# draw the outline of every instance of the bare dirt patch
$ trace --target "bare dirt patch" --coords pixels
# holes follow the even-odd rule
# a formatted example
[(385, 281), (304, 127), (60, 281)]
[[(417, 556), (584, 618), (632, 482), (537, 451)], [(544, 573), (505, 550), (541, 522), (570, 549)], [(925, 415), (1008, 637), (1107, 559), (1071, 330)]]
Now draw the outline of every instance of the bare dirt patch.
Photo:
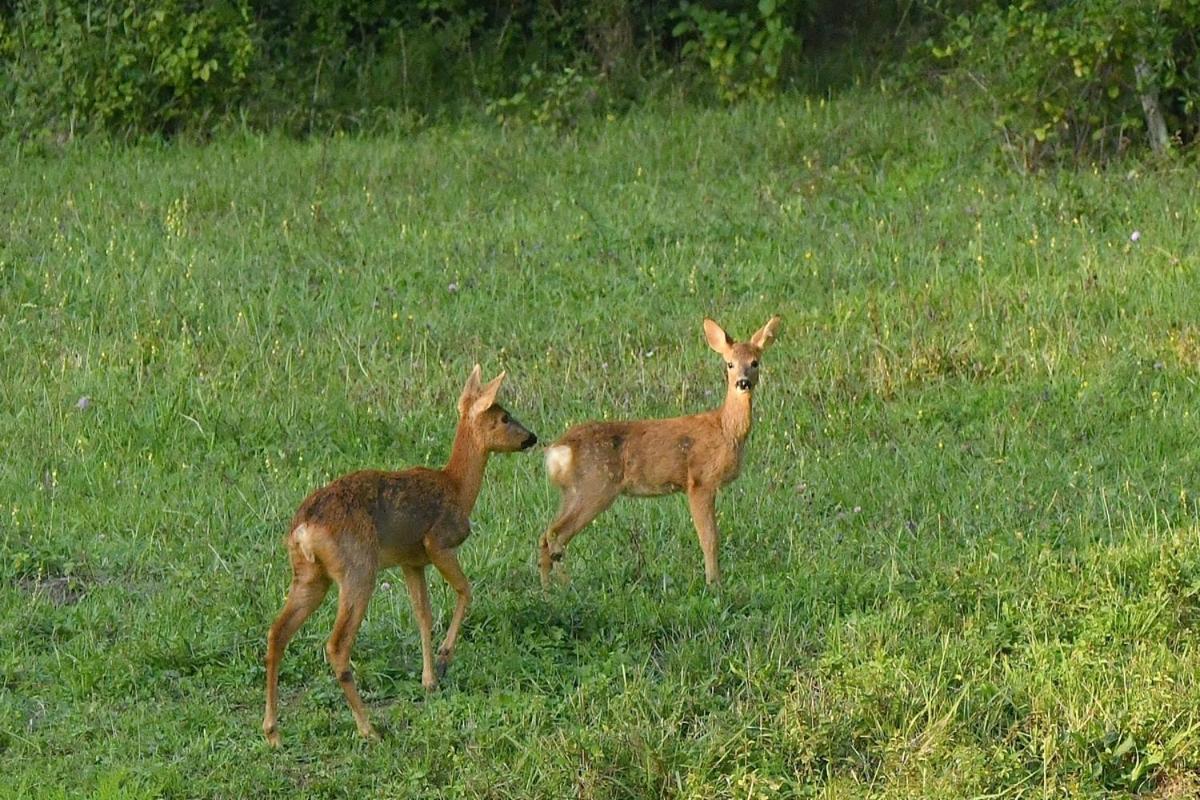
[(28, 594), (36, 598), (44, 599), (57, 606), (66, 606), (73, 605), (81, 601), (86, 595), (86, 588), (81, 580), (67, 576), (55, 576), (47, 577), (25, 576), (17, 580), (17, 586)]

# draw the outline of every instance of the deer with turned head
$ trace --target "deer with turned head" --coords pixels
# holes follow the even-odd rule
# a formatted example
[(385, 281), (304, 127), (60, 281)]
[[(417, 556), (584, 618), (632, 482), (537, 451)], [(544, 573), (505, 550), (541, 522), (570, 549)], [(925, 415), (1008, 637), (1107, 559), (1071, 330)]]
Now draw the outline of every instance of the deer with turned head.
[(572, 428), (545, 450), (545, 463), (550, 481), (562, 491), (560, 510), (540, 539), (540, 570), (543, 587), (548, 586), (553, 565), (561, 560), (569, 541), (621, 495), (648, 496), (685, 492), (704, 558), (706, 582), (711, 585), (719, 581), (718, 548), (719, 535), (715, 517), (715, 500), (718, 490), (739, 476), (745, 442), (751, 428), (753, 391), (759, 379), (759, 359), (778, 332), (779, 318), (774, 316), (746, 342), (737, 342), (710, 318), (703, 321), (707, 344), (723, 358), (726, 377), (726, 394), (721, 407), (689, 416), (664, 419), (608, 422), (586, 422)]
[[(478, 496), (489, 453), (528, 450), (538, 439), (494, 400), (506, 374), (502, 373), (484, 387), (476, 364), (458, 400), (459, 422), (447, 465), (439, 470), (417, 467), (398, 472), (367, 470), (348, 474), (311, 493), (299, 506), (285, 540), (294, 574), (285, 604), (269, 631), (266, 660), (266, 709), (262, 728), (272, 747), (281, 744), (277, 724), (279, 663), (293, 634), (322, 602), (332, 582), (339, 590), (336, 619), (325, 650), (363, 737), (375, 736), (351, 672), (350, 651), (374, 589), (378, 571), (394, 566), (401, 567), (419, 629), (423, 656), (422, 685), (432, 691), (450, 663), (463, 618), (471, 599), (470, 585), (460, 566), (455, 551), (470, 534), (469, 516)], [(432, 564), (457, 593), (455, 608), (435, 665), (432, 650), (432, 614), (424, 571)]]

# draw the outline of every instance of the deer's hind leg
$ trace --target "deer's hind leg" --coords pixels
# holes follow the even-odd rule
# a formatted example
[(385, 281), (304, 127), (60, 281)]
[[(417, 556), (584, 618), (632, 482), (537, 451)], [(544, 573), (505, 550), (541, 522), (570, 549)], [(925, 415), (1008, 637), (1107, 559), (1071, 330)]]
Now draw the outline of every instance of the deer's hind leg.
[[(350, 653), (374, 590), (377, 571), (377, 562), (373, 549), (360, 547), (345, 548), (337, 563), (329, 565), (339, 588), (338, 610), (330, 637), (326, 646), (327, 656), (352, 712), (359, 732), (365, 738), (375, 738), (376, 734), (368, 719), (367, 711), (355, 684), (350, 662)], [(343, 534), (341, 542), (352, 542), (352, 534)]]
[(267, 641), (266, 670), (267, 676), (265, 713), (262, 727), (269, 744), (277, 748), (281, 743), (277, 722), (279, 665), (290, 640), (305, 621), (320, 605), (326, 595), (331, 582), (330, 578), (319, 564), (304, 557), (297, 549), (292, 548), (293, 578), (284, 606), (269, 630)]
[(619, 494), (619, 487), (603, 485), (586, 487), (570, 486), (564, 489), (559, 511), (541, 538), (539, 566), (543, 588), (549, 588), (552, 566), (564, 558), (566, 545), (597, 516), (609, 507)]

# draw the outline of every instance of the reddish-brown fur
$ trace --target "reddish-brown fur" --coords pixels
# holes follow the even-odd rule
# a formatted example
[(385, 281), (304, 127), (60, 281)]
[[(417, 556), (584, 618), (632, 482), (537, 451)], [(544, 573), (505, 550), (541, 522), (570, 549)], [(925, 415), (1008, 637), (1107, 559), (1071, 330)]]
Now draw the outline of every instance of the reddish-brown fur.
[[(441, 471), (418, 466), (401, 472), (366, 470), (345, 475), (307, 496), (294, 516), (286, 540), (294, 575), (285, 605), (268, 633), (266, 707), (262, 729), (272, 747), (280, 744), (277, 721), (279, 664), (291, 636), (321, 603), (331, 583), (339, 584), (338, 612), (327, 647), (328, 658), (343, 689), (361, 735), (375, 736), (350, 670), (350, 651), (380, 570), (399, 565), (402, 569), (422, 639), (423, 685), (431, 691), (451, 659), (459, 629), (471, 598), (470, 587), (454, 552), (470, 533), (469, 516), (478, 494), (489, 453), (523, 450), (535, 443), (537, 438), (494, 401), (505, 373), (482, 387), (479, 368), (476, 364), (459, 400), (459, 421), (449, 461)], [(457, 592), (456, 607), (435, 667), (432, 651), (432, 617), (424, 570), (431, 563)]]
[(743, 446), (751, 427), (752, 391), (758, 379), (759, 358), (775, 337), (780, 318), (774, 317), (745, 343), (736, 342), (712, 320), (703, 321), (709, 347), (722, 355), (726, 362), (727, 392), (722, 407), (698, 414), (666, 419), (616, 422), (589, 422), (573, 427), (546, 449), (546, 462), (550, 480), (563, 491), (560, 510), (540, 540), (540, 569), (543, 586), (548, 586), (553, 565), (561, 559), (570, 540), (620, 495), (649, 496), (685, 491), (704, 557), (706, 581), (711, 584), (720, 580), (717, 555), (719, 535), (715, 519), (715, 499), (718, 489), (735, 479), (740, 471)]

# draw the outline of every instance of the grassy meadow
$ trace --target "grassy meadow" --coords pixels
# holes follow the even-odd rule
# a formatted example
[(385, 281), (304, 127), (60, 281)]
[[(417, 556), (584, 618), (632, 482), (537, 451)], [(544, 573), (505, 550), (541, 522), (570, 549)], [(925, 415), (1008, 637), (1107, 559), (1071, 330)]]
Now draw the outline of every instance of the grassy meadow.
[[(952, 99), (908, 99), (861, 89), (827, 102), (797, 98), (727, 110), (659, 109), (598, 123), (570, 134), (464, 126), (406, 136), (298, 141), (241, 135), (202, 146), (76, 147), (52, 154), (8, 150), (0, 176), (0, 797), (959, 798), (1193, 796), (1200, 790), (1200, 323), (1197, 312), (1200, 185), (1189, 162), (1017, 174), (997, 151), (989, 124)], [(436, 694), (421, 690), (419, 637), (399, 572), (384, 574), (354, 649), (356, 676), (383, 741), (362, 742), (322, 650), (334, 616), (331, 597), (291, 643), (281, 674), (281, 751), (269, 751), (261, 734), (264, 639), (291, 577), (281, 539), (293, 510), (310, 489), (350, 469), (445, 463), (455, 422), (454, 401), (473, 363), (510, 374), (500, 401), (546, 442), (584, 418), (678, 415), (718, 404), (724, 390), (720, 359), (703, 344), (704, 315), (744, 338), (777, 312), (784, 325), (765, 361), (742, 477), (718, 496), (723, 586), (706, 591), (699, 547), (682, 497), (620, 501), (570, 544), (570, 583), (542, 595), (535, 546), (558, 501), (535, 452), (492, 458), (461, 559), (476, 592), (453, 666)], [(431, 572), (436, 639), (446, 627), (454, 594)]]

